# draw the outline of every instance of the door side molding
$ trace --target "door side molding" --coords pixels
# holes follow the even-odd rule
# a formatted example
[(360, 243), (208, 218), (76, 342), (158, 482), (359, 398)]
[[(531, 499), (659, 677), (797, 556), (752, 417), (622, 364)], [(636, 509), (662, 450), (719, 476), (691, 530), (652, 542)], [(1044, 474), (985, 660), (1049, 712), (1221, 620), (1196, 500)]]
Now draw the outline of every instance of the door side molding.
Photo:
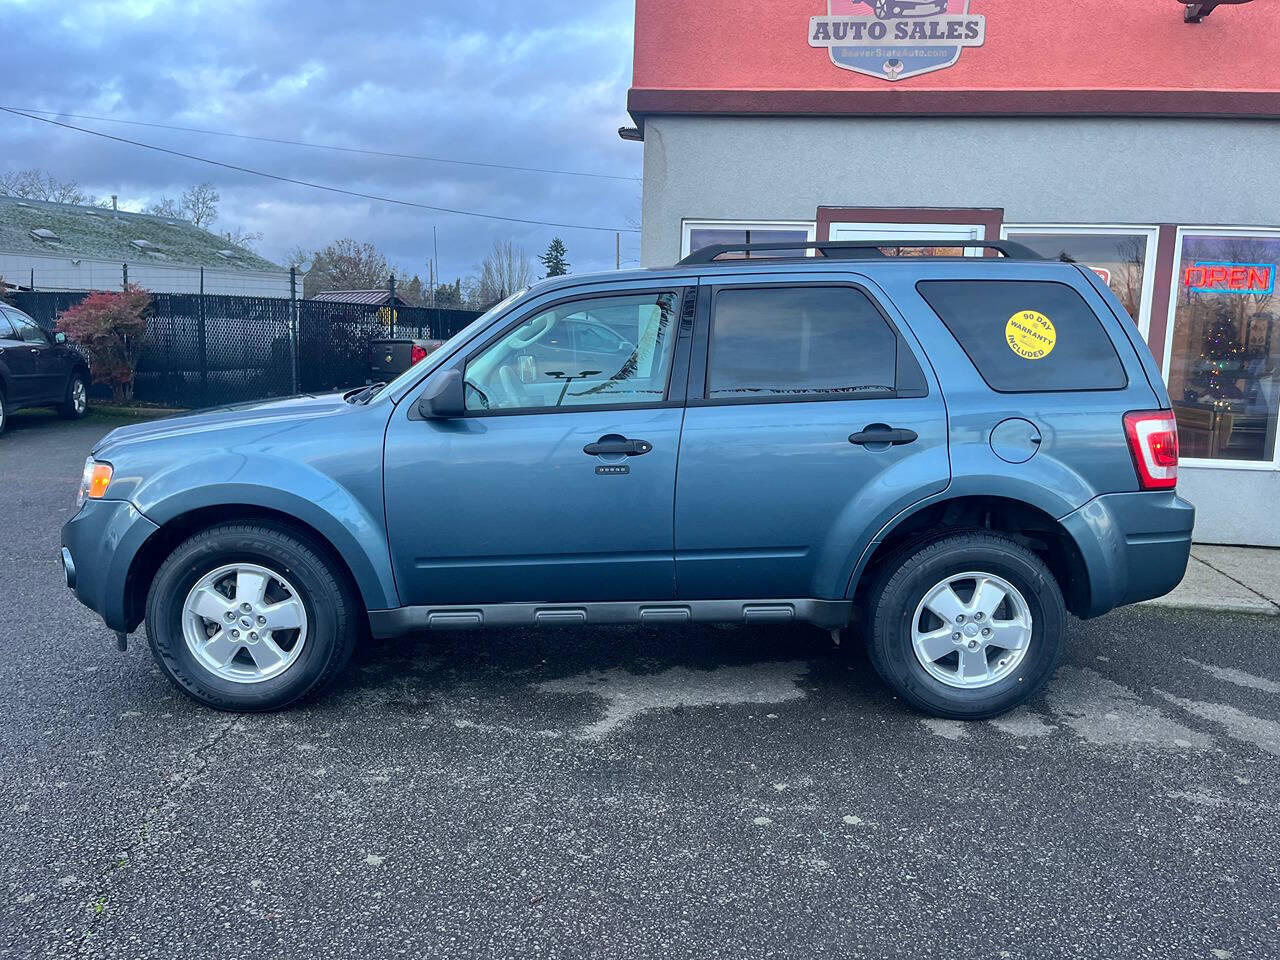
[(838, 629), (849, 625), (853, 601), (806, 599), (736, 599), (730, 600), (646, 601), (571, 603), (520, 603), (414, 606), (368, 612), (373, 637), (382, 639), (431, 630), (499, 627), (600, 624), (632, 624), (655, 625), (698, 622), (742, 623), (769, 623), (806, 622), (825, 629)]

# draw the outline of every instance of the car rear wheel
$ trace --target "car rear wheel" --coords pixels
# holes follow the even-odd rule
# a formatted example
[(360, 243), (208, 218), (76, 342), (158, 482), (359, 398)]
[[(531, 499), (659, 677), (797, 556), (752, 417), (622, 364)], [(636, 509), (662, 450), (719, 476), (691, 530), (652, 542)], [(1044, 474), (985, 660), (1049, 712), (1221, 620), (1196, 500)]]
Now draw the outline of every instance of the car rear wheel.
[(869, 594), (871, 626), (869, 641), (871, 660), (882, 677), (907, 703), (931, 715), (952, 719), (986, 719), (1017, 707), (1041, 688), (1058, 663), (1066, 631), (1066, 609), (1058, 583), (1039, 556), (1007, 537), (982, 530), (951, 535), (923, 544), (908, 545), (886, 561)]
[(72, 375), (67, 387), (66, 394), (63, 401), (58, 408), (59, 415), (65, 419), (81, 419), (88, 411), (88, 389), (86, 381), (83, 375), (77, 373)]
[(177, 547), (157, 573), (148, 598), (146, 623), (153, 654), (164, 673), (180, 690), (208, 706), (232, 711), (262, 711), (285, 708), (319, 692), (340, 673), (352, 653), (357, 633), (358, 603), (344, 573), (316, 547), (292, 531), (261, 524), (227, 524), (198, 533)]
[(6, 426), (7, 418), (7, 410), (5, 397), (2, 391), (0, 393), (0, 435), (3, 435)]

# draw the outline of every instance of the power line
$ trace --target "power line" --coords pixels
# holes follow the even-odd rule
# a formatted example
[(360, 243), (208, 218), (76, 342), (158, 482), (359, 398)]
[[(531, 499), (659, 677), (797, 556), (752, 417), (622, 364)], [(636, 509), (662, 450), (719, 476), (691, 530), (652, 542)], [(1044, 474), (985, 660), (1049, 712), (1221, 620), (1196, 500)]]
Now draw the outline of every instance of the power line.
[(51, 116), (138, 126), (238, 139), (380, 157), (545, 174), (625, 181), (634, 181), (636, 177), (577, 171), (530, 167), (492, 162), (465, 160), (368, 149), (290, 139), (252, 135), (154, 122), (75, 114), (58, 111), (24, 108), (2, 107), (26, 115), (38, 114)]
[(635, 229), (547, 221), (499, 215), (431, 205), (352, 190), (253, 169), (126, 138), (44, 117), (29, 114), (14, 108), (0, 106), (0, 111), (109, 140), (264, 178), (357, 198), (443, 213), (482, 218), (515, 223), (604, 232), (640, 232)]

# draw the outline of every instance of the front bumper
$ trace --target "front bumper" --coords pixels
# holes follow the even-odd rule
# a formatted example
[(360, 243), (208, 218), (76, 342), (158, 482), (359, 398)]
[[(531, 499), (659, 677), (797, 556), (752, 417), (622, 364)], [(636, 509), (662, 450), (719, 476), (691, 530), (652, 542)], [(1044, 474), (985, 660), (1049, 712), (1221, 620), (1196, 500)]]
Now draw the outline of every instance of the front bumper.
[(1115, 607), (1164, 595), (1176, 587), (1185, 574), (1190, 552), (1196, 508), (1173, 491), (1110, 494), (1098, 496), (1060, 521), (1075, 540), (1084, 561), (1089, 588), (1089, 602), (1083, 616), (1098, 616)]
[(101, 615), (109, 628), (126, 633), (135, 627), (128, 604), (128, 577), (133, 562), (144, 542), (159, 528), (127, 501), (105, 500), (89, 500), (62, 528), (62, 559), (68, 585), (85, 606)]

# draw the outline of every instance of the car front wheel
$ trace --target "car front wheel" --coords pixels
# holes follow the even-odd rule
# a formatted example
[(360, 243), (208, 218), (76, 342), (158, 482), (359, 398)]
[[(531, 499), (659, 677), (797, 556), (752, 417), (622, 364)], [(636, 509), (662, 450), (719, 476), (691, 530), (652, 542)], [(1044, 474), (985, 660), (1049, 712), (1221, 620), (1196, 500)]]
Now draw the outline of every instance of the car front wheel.
[(1051, 571), (1037, 555), (1006, 536), (974, 530), (907, 547), (886, 561), (869, 594), (871, 625), (869, 641), (872, 662), (884, 680), (909, 704), (931, 715), (952, 719), (983, 719), (997, 716), (1023, 703), (1046, 682), (1059, 660), (1066, 630), (1066, 612), (1061, 590)]
[(165, 674), (180, 690), (202, 703), (218, 709), (249, 712), (282, 709), (317, 693), (338, 676), (352, 653), (357, 633), (358, 603), (344, 573), (316, 547), (292, 531), (263, 524), (227, 524), (198, 533), (178, 546), (158, 571), (148, 597), (146, 623), (153, 655)]

